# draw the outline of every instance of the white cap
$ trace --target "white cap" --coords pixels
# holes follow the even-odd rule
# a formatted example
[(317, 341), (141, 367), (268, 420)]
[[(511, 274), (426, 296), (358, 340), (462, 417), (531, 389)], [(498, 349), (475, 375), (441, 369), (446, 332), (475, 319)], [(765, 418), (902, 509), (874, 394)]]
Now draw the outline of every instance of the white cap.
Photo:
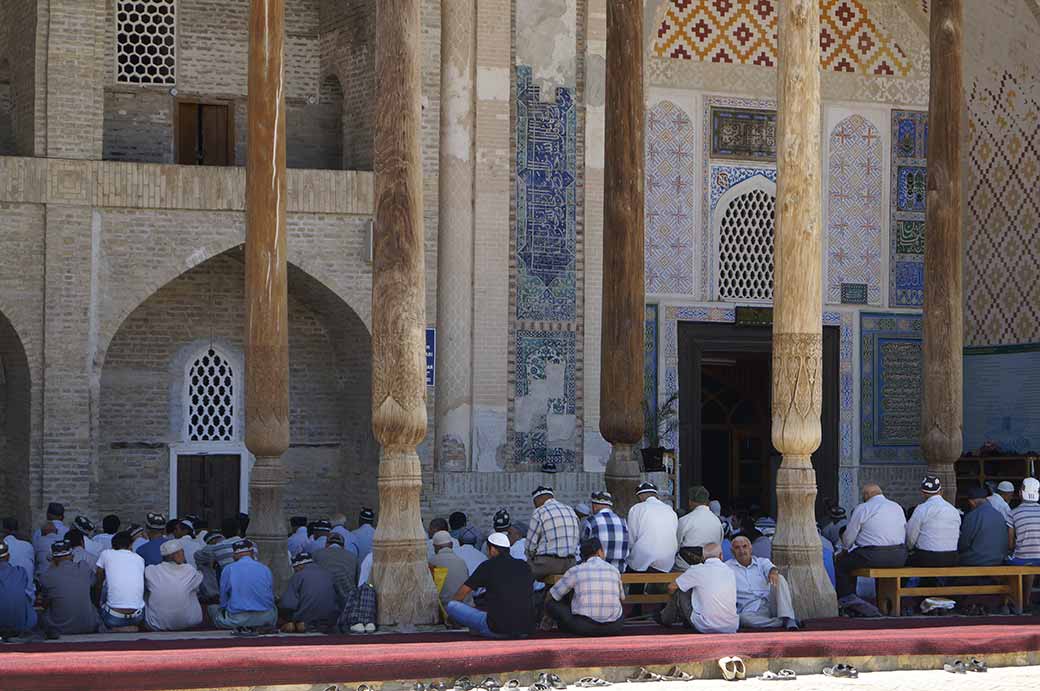
[(160, 546), (160, 551), (162, 556), (168, 556), (183, 550), (183, 546), (180, 540), (174, 539), (162, 543)]
[(1023, 480), (1022, 485), (1022, 497), (1023, 501), (1040, 501), (1040, 481), (1031, 477)]
[(1007, 492), (1009, 493), (1014, 492), (1014, 487), (1012, 483), (1006, 480), (999, 483), (996, 488), (998, 492)]
[(494, 546), (508, 550), (511, 546), (508, 538), (504, 533), (496, 532), (490, 535), (487, 541)]
[(434, 546), (443, 546), (452, 544), (452, 536), (446, 531), (441, 530), (434, 533), (432, 537), (432, 542)]

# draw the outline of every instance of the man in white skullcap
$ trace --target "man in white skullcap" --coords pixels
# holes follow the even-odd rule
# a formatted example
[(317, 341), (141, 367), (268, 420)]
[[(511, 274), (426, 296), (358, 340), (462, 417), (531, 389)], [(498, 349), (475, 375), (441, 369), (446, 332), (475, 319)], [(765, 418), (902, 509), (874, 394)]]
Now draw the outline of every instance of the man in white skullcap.
[(989, 502), (1003, 517), (1008, 527), (1011, 527), (1011, 515), (1012, 511), (1010, 503), (1014, 497), (1015, 493), (1014, 485), (1010, 482), (1005, 480), (1000, 482), (997, 486), (993, 494), (988, 497)]
[(160, 549), (162, 560), (161, 564), (146, 566), (144, 574), (146, 593), (145, 621), (152, 630), (174, 631), (192, 628), (202, 623), (203, 615), (198, 596), (198, 591), (204, 577), (193, 565), (186, 563), (183, 539), (178, 538), (162, 543)]
[(909, 551), (907, 565), (915, 567), (949, 567), (956, 566), (958, 562), (958, 543), (960, 536), (961, 517), (957, 509), (943, 498), (940, 478), (928, 474), (921, 483), (921, 493), (924, 500), (914, 510), (906, 526), (906, 544)]
[[(531, 633), (534, 627), (534, 615), (530, 594), (534, 585), (531, 569), (527, 563), (510, 556), (510, 540), (504, 533), (494, 532), (487, 538), (489, 559), (480, 565), (458, 590), (446, 606), (448, 617), (456, 623), (467, 628), (472, 632), (490, 638), (510, 638), (525, 637)], [(484, 587), (486, 611), (481, 611), (463, 602), (476, 590)]]
[[(466, 563), (461, 557), (454, 553), (452, 536), (449, 532), (441, 530), (435, 533), (432, 538), (435, 554), (429, 559), (429, 563), (432, 568), (441, 568), (446, 570), (446, 577), (441, 587), (440, 594), (441, 601), (446, 605), (465, 582), (470, 574)], [(468, 604), (472, 604), (472, 597), (462, 601)]]

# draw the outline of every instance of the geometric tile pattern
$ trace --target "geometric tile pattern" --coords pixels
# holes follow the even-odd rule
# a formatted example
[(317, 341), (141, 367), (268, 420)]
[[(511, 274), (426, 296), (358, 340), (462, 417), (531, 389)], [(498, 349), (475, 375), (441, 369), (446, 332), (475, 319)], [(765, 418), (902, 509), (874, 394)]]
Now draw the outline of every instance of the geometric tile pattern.
[(576, 110), (570, 89), (559, 87), (554, 101), (541, 102), (539, 87), (531, 83), (531, 67), (520, 65), (517, 69), (516, 245), (517, 249), (516, 318), (520, 320), (574, 321), (576, 309)]
[(776, 160), (776, 111), (762, 110), (711, 108), (711, 157), (739, 160), (772, 162)]
[(965, 285), (966, 327), (965, 342), (974, 345), (1005, 345), (1040, 342), (1040, 284), (1035, 275), (1040, 261), (1040, 104), (1036, 98), (1024, 95), (1022, 86), (1007, 72), (990, 77), (984, 85), (974, 84), (967, 99), (969, 119), (967, 158), (967, 209)]
[(651, 108), (647, 115), (645, 206), (645, 290), (649, 293), (691, 294), (693, 289), (693, 211), (695, 184), (695, 132), (689, 115), (673, 103), (664, 101)]
[(861, 402), (860, 428), (861, 446), (861, 462), (882, 463), (920, 463), (921, 403), (923, 380), (922, 317), (918, 314), (876, 313), (861, 313)]
[[(776, 0), (669, 0), (669, 6), (655, 37), (652, 53), (657, 57), (727, 64), (737, 64), (776, 67), (778, 53)], [(822, 69), (826, 71), (882, 76), (907, 76), (912, 68), (909, 56), (870, 17), (862, 0), (820, 0), (820, 57)]]
[(835, 303), (842, 302), (842, 284), (865, 284), (867, 289), (866, 303), (881, 305), (881, 237), (883, 182), (883, 148), (878, 129), (861, 115), (852, 115), (837, 124), (830, 134), (828, 215), (827, 302)]
[(657, 416), (658, 394), (658, 305), (648, 303), (645, 307), (644, 322), (644, 438), (648, 438), (646, 432), (656, 428), (658, 420)]
[(892, 110), (891, 218), (890, 223), (890, 305), (894, 307), (919, 307), (923, 306), (924, 270), (924, 243), (927, 172), (927, 112)]
[[(708, 188), (706, 192), (703, 239), (705, 251), (709, 258), (707, 264), (708, 271), (706, 275), (708, 283), (703, 294), (717, 297), (718, 293), (722, 288), (719, 281), (723, 267), (721, 252), (722, 237), (716, 239), (712, 235), (717, 215), (740, 209), (743, 202), (734, 206), (739, 200), (735, 198), (726, 209), (716, 209), (720, 200), (731, 189), (753, 178), (760, 177), (776, 185), (776, 168), (757, 167), (723, 164), (710, 164), (708, 171)], [(755, 225), (754, 229), (768, 232), (770, 243), (769, 252), (759, 258), (766, 258), (769, 264), (768, 281), (770, 285), (767, 295), (771, 296), (772, 227), (774, 219), (770, 218), (769, 229)], [(740, 256), (727, 259), (727, 268), (731, 262), (740, 259)], [(719, 252), (713, 251), (718, 246)], [(770, 299), (767, 297), (754, 299)]]
[(517, 419), (516, 425), (523, 428), (515, 430), (514, 441), (515, 461), (520, 464), (540, 466), (544, 463), (555, 463), (559, 470), (572, 470), (576, 457), (573, 429), (576, 406), (576, 368), (575, 335), (574, 331), (538, 331), (517, 329), (515, 342)]
[(728, 301), (748, 300), (771, 301), (773, 296), (773, 254), (776, 200), (774, 195), (762, 189), (751, 189), (745, 193), (733, 198), (724, 210), (718, 210), (723, 215), (719, 225), (719, 274), (718, 278), (719, 298)]

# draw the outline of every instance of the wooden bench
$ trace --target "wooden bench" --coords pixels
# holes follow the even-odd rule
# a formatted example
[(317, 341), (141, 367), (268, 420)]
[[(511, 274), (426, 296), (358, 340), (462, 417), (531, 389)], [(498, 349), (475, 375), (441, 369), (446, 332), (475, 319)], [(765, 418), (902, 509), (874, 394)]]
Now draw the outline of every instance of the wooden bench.
[[(1021, 614), (1024, 602), (1023, 576), (1040, 576), (1040, 566), (1006, 566), (927, 568), (906, 567), (902, 568), (869, 568), (852, 571), (850, 575), (877, 579), (876, 589), (878, 606), (883, 613), (893, 616), (901, 616), (901, 598), (906, 597), (919, 597), (965, 595), (1004, 595), (1012, 604), (1017, 612)], [(996, 580), (1001, 583), (982, 585), (938, 585), (926, 587), (904, 587), (901, 579), (912, 577), (927, 578), (945, 578), (984, 577)]]
[[(625, 573), (621, 575), (622, 583), (626, 585), (637, 584), (667, 584), (672, 582), (682, 573), (678, 572), (665, 573), (649, 572), (647, 573)], [(645, 594), (626, 595), (624, 604), (665, 604), (669, 601), (671, 596), (666, 592), (659, 594)], [(550, 587), (563, 577), (561, 575), (550, 575), (543, 580)]]

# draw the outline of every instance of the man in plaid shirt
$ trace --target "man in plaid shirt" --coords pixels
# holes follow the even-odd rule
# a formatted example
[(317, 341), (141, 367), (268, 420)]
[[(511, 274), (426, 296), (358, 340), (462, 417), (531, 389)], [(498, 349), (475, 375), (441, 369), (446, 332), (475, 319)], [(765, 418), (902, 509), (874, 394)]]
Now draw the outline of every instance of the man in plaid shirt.
[(540, 486), (531, 493), (535, 509), (530, 520), (526, 543), (526, 554), (535, 580), (541, 580), (549, 575), (562, 574), (574, 565), (579, 539), (579, 524), (573, 509), (555, 500), (552, 488)]
[(597, 538), (601, 544), (605, 553), (604, 560), (615, 567), (620, 572), (624, 573), (629, 549), (629, 535), (626, 521), (613, 511), (613, 498), (609, 492), (594, 492), (591, 496), (592, 515), (588, 518), (582, 535), (582, 539)]
[(569, 569), (551, 589), (546, 602), (546, 613), (556, 621), (561, 630), (580, 635), (606, 635), (620, 633), (623, 626), (623, 612), (622, 603), (624, 592), (620, 574), (617, 569), (603, 559), (605, 550), (597, 537), (582, 540), (580, 548), (582, 563)]

